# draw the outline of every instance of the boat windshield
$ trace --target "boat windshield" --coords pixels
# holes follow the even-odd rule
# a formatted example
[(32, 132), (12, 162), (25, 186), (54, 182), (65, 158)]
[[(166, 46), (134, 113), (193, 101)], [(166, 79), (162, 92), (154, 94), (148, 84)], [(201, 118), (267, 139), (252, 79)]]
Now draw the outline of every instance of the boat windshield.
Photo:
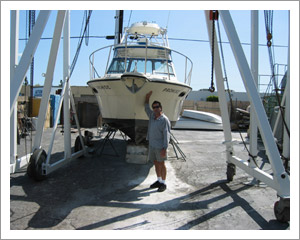
[[(145, 67), (146, 67), (146, 74), (147, 73), (158, 75), (163, 75), (167, 74), (174, 75), (173, 69), (170, 60), (167, 65), (167, 63), (165, 60), (147, 59), (147, 63), (146, 66), (145, 65), (145, 59), (134, 59), (130, 58), (129, 60), (128, 58), (126, 64), (127, 72), (134, 72), (145, 73)], [(125, 59), (121, 58), (114, 58), (107, 72), (107, 74), (125, 73)], [(167, 66), (168, 64), (169, 70), (168, 72)]]

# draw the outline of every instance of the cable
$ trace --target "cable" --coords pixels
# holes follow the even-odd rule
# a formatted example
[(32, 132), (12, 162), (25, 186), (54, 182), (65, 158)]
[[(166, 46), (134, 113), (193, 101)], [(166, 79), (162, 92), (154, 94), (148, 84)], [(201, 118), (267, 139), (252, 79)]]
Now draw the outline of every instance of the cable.
[[(176, 38), (168, 37), (168, 40), (181, 41), (189, 41), (196, 42), (209, 43), (209, 40), (196, 39), (192, 39)], [(275, 47), (282, 48), (286, 48), (289, 46), (279, 45), (272, 45), (275, 49)], [(88, 38), (106, 38), (106, 36), (88, 36)], [(50, 37), (43, 37), (39, 39), (42, 40), (51, 40), (54, 38)], [(82, 37), (83, 36), (71, 36), (70, 39), (77, 39)], [(26, 38), (21, 38), (18, 40), (22, 41), (26, 41), (29, 39), (25, 37)], [(241, 43), (241, 45), (251, 46), (250, 45), (252, 44), (248, 43)], [(224, 44), (231, 44), (228, 42), (221, 42)], [(259, 46), (265, 46), (265, 44), (259, 44)], [(87, 37), (85, 36), (83, 37), (85, 38)]]
[[(85, 37), (86, 35), (85, 42), (86, 46), (88, 46), (89, 40), (89, 32), (90, 26), (88, 23), (86, 32)], [(87, 22), (87, 11), (85, 11), (85, 19)]]
[(70, 78), (72, 74), (76, 64), (80, 51), (84, 37), (88, 28), (89, 22), (92, 12), (92, 10), (89, 10), (87, 16), (85, 20), (85, 26), (83, 31), (83, 33), (81, 28), (81, 36), (78, 43), (76, 52), (71, 65), (70, 70)]

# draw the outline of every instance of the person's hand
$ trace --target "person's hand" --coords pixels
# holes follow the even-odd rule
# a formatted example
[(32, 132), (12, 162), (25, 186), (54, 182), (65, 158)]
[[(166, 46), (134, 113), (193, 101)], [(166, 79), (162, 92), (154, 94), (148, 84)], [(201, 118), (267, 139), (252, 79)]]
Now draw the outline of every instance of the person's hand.
[(145, 102), (148, 103), (149, 103), (150, 96), (152, 95), (152, 91), (150, 91), (147, 95), (146, 93), (146, 98)]
[(160, 156), (163, 158), (167, 157), (166, 156), (166, 149), (162, 149), (160, 153)]

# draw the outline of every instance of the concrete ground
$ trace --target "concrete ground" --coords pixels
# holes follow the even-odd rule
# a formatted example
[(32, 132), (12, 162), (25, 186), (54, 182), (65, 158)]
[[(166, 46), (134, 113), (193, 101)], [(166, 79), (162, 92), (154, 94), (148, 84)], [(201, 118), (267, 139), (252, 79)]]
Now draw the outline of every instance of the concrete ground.
[[(189, 131), (176, 130), (172, 132), (178, 141), (180, 147), (187, 157), (186, 161), (176, 158), (171, 145), (169, 149), (169, 159), (166, 163), (167, 169), (167, 191), (160, 193), (148, 187), (157, 179), (152, 163), (142, 164), (134, 164), (125, 162), (126, 143), (118, 132), (112, 142), (119, 156), (117, 156), (108, 141), (101, 156), (97, 153), (86, 157), (76, 159), (50, 174), (44, 181), (36, 182), (27, 176), (25, 168), (15, 173), (10, 175), (10, 226), (11, 230), (118, 230), (270, 230), (290, 230), (289, 223), (281, 223), (276, 220), (273, 210), (274, 204), (277, 200), (276, 191), (262, 184), (258, 185), (248, 184), (254, 179), (238, 168), (233, 182), (226, 182), (226, 164), (225, 147), (222, 143), (224, 138), (222, 131)], [(58, 129), (52, 157), (52, 161), (63, 158), (63, 136)], [(248, 156), (238, 133), (233, 133), (233, 138), (237, 141), (234, 147), (236, 155), (244, 159)], [(47, 151), (52, 129), (47, 129), (44, 133), (42, 147)], [(25, 152), (24, 139), (21, 139), (21, 145), (17, 145), (20, 156)], [(264, 171), (270, 171), (270, 165), (264, 161)], [(72, 133), (72, 144), (79, 133)], [(103, 140), (95, 136), (95, 143)], [(90, 129), (97, 136), (96, 129)]]

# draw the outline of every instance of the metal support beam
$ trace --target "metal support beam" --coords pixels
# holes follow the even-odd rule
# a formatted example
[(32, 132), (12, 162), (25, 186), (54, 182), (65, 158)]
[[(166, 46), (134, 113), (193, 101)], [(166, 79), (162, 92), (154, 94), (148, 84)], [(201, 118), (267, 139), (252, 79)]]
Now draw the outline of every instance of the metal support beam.
[(66, 13), (64, 28), (63, 33), (63, 77), (66, 82), (66, 90), (64, 94), (64, 154), (65, 158), (70, 158), (71, 156), (71, 137), (70, 116), (70, 96), (69, 98), (70, 90), (69, 78), (70, 76), (70, 13), (68, 10)]
[(10, 114), (12, 114), (13, 110), (14, 107), (18, 97), (18, 95), (21, 89), (23, 81), (34, 54), (49, 17), (51, 11), (48, 11), (42, 10), (39, 15), (38, 18), (28, 42), (23, 53), (20, 61), (17, 67), (16, 67), (13, 79), (11, 79), (10, 98)]
[[(251, 70), (256, 87), (258, 86), (258, 33), (258, 10), (252, 10), (251, 13)], [(258, 152), (257, 143), (257, 137), (258, 131), (257, 124), (255, 116), (254, 107), (251, 106), (250, 113), (250, 152), (252, 156), (257, 156)], [(250, 160), (250, 164), (255, 168), (255, 164)]]
[[(10, 50), (10, 85), (11, 89), (13, 85), (13, 79), (15, 71), (16, 66), (18, 62), (18, 49), (19, 27), (19, 11), (13, 10), (11, 12), (11, 30), (10, 37), (11, 41)], [(10, 116), (10, 164), (14, 164), (16, 163), (17, 153), (17, 146), (16, 148), (17, 142), (17, 102), (15, 102), (12, 107), (12, 112)]]
[(50, 52), (45, 80), (43, 90), (43, 94), (40, 106), (37, 125), (36, 130), (36, 135), (34, 141), (34, 145), (32, 151), (33, 152), (35, 150), (40, 148), (44, 124), (46, 116), (47, 109), (49, 101), (50, 93), (52, 85), (53, 79), (54, 70), (57, 57), (58, 50), (64, 22), (65, 18), (65, 12), (67, 11), (60, 10), (62, 11), (58, 11), (56, 21)]
[[(288, 30), (289, 41), (288, 42), (288, 59), (287, 75), (287, 80), (284, 94), (286, 95), (285, 102), (285, 119), (288, 129), (290, 129), (290, 28)], [(290, 157), (290, 138), (288, 135), (287, 130), (284, 126), (283, 145), (283, 150), (282, 155), (285, 157), (283, 158), (289, 159)], [(289, 13), (289, 22), (290, 20), (290, 11)], [(289, 25), (290, 26), (290, 22)]]
[(266, 152), (268, 156), (273, 172), (273, 176), (278, 196), (285, 198), (290, 197), (290, 181), (289, 176), (286, 172), (283, 166), (278, 149), (275, 142), (270, 125), (269, 124), (266, 113), (263, 106), (259, 95), (251, 72), (248, 64), (234, 25), (228, 10), (220, 11), (220, 13), (222, 19), (226, 33), (230, 42), (231, 47), (236, 61), (250, 101), (251, 105), (254, 110), (259, 129), (262, 136), (263, 141), (266, 148)]
[[(219, 100), (220, 108), (222, 119), (223, 129), (225, 141), (227, 157), (227, 160), (231, 158), (229, 157), (233, 154), (232, 139), (230, 121), (228, 110), (226, 94), (225, 95), (224, 81), (222, 73), (222, 69), (221, 64), (218, 44), (216, 38), (217, 40), (216, 32), (214, 38), (215, 39), (214, 46), (214, 55), (215, 63), (214, 65), (215, 69), (215, 73), (217, 84), (217, 91)], [(209, 18), (209, 11), (205, 11), (206, 22), (210, 44), (212, 47), (212, 22)]]
[[(280, 119), (282, 118), (281, 113), (281, 111), (278, 111), (278, 112), (275, 123), (273, 129), (273, 135), (275, 136), (276, 133), (279, 126), (278, 127)], [(285, 104), (287, 93), (288, 93), (287, 88), (285, 88), (284, 93), (281, 100), (280, 106), (284, 106)], [(289, 81), (288, 77), (287, 80), (288, 81)]]

